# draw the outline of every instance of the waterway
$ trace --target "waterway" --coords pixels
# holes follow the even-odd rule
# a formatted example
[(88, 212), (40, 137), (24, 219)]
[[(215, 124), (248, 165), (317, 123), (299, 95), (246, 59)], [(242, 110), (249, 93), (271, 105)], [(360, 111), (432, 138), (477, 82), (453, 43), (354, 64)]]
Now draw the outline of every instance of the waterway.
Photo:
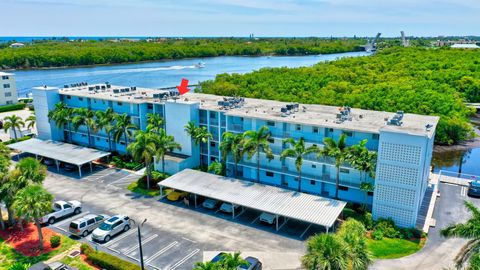
[[(268, 67), (293, 67), (310, 66), (322, 61), (330, 61), (345, 57), (355, 57), (369, 55), (365, 52), (351, 52), (347, 53), (309, 56), (275, 57), (244, 57), (240, 56), (230, 57), (199, 58), (168, 61), (88, 67), (14, 71), (16, 78), (19, 97), (22, 97), (29, 93), (32, 87), (44, 85), (61, 87), (65, 84), (78, 82), (99, 83), (109, 82), (116, 85), (147, 87), (157, 88), (178, 85), (182, 78), (189, 78), (191, 85), (205, 80), (214, 79), (217, 74), (226, 73), (244, 73)], [(436, 171), (445, 170), (458, 172), (460, 170), (464, 173), (469, 174), (480, 175), (480, 148), (473, 148), (466, 150), (451, 150), (435, 152), (432, 163)], [(205, 68), (198, 68), (194, 66), (200, 62), (205, 63)]]

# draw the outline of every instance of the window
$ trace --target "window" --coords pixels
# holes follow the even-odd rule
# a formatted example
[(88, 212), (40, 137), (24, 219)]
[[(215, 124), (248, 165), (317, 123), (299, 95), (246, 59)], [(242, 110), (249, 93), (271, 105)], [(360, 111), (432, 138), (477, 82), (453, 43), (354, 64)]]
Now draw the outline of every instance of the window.
[(313, 133), (319, 133), (319, 131), (318, 127), (313, 127)]
[(276, 141), (272, 138), (268, 138), (268, 142), (270, 143), (274, 143)]
[(83, 98), (82, 97), (78, 97), (79, 102), (80, 101), (83, 101)]
[(301, 125), (297, 124), (296, 127), (296, 131), (301, 131), (302, 130)]
[(275, 176), (274, 175), (274, 173), (269, 171), (266, 171), (266, 176), (271, 177)]
[(346, 191), (350, 190), (349, 189), (349, 188), (345, 186), (341, 186), (340, 184), (339, 189), (339, 190)]
[(5, 92), (5, 97), (11, 97), (12, 95), (12, 93), (10, 92)]
[(101, 216), (97, 216), (96, 218), (95, 216), (95, 221), (98, 222), (102, 221), (103, 217)]
[(378, 140), (379, 138), (379, 134), (372, 134), (372, 139), (374, 140)]
[(330, 127), (329, 132), (334, 132), (333, 128), (331, 128)]
[(123, 105), (122, 102), (117, 102), (118, 107), (119, 106), (122, 106)]
[(348, 137), (352, 137), (353, 136), (353, 132), (349, 131), (344, 131), (343, 134), (344, 134)]
[(216, 112), (211, 111), (210, 114), (210, 118), (215, 119), (217, 114)]
[(244, 119), (243, 116), (242, 118), (241, 116), (240, 119), (243, 123)]
[(7, 101), (6, 104), (13, 104), (13, 101)]
[(82, 228), (84, 228), (86, 225), (86, 223), (84, 222), (82, 222), (79, 227)]
[(10, 88), (10, 84), (3, 84), (3, 87), (6, 88)]
[(210, 141), (210, 146), (212, 147), (216, 147), (216, 143), (212, 141), (211, 143)]
[(310, 184), (312, 185), (316, 185), (316, 181), (312, 180), (310, 180)]
[(284, 179), (281, 180), (281, 185), (284, 186), (288, 186), (288, 182)]
[(212, 162), (216, 162), (217, 161), (216, 158), (217, 157), (211, 156), (210, 159)]
[(311, 167), (313, 168), (316, 168), (316, 165), (314, 164), (313, 163)]
[(370, 190), (367, 194), (369, 195), (367, 196), (373, 196), (375, 194), (371, 191)]
[(9, 76), (4, 75), (3, 77), (2, 75), (2, 80), (8, 80), (9, 78)]
[(96, 219), (92, 218), (88, 220), (87, 223), (89, 225), (91, 225), (95, 223), (95, 220)]
[(275, 126), (275, 123), (272, 121), (267, 121), (267, 126)]
[(125, 145), (125, 142), (120, 142), (121, 145)]
[(147, 108), (150, 110), (153, 109), (153, 104), (147, 104)]
[(94, 101), (92, 102), (97, 103), (97, 100), (95, 99), (92, 100)]
[(66, 96), (67, 99), (71, 99), (71, 96)]
[(340, 172), (343, 173), (349, 174), (349, 169), (341, 168), (340, 167)]
[(113, 224), (112, 229), (113, 229), (121, 225), (122, 223), (122, 221), (117, 221), (117, 222)]
[(68, 204), (65, 204), (64, 206), (64, 210), (65, 209), (73, 208)]

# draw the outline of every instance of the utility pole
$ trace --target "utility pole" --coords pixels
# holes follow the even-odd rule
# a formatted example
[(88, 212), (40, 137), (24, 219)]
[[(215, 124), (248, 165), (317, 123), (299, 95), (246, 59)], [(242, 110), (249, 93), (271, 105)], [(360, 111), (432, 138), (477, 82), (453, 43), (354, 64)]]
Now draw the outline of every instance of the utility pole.
[(135, 220), (131, 219), (137, 227), (138, 238), (139, 248), (139, 252), (141, 268), (143, 270), (145, 270), (144, 266), (143, 253), (141, 238), (141, 227), (143, 227), (144, 223), (148, 222), (147, 221), (147, 219), (143, 219), (145, 220), (139, 225), (136, 224)]

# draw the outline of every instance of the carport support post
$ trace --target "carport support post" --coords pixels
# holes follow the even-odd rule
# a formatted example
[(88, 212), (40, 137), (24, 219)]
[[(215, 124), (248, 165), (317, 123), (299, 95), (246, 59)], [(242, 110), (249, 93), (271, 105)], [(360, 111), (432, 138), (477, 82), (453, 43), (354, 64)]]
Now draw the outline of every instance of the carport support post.
[(93, 173), (93, 168), (91, 160), (89, 163), (90, 167), (90, 172)]
[(280, 230), (279, 229), (279, 216), (277, 215), (275, 215), (276, 221), (276, 231)]
[(82, 177), (81, 166), (82, 165), (78, 165), (79, 173), (79, 177), (81, 178)]
[(55, 161), (56, 166), (57, 170), (58, 173), (59, 169), (60, 164), (58, 160), (55, 160)]
[(194, 194), (194, 198), (195, 208), (197, 208), (197, 194)]
[(327, 226), (326, 228), (326, 232), (328, 235), (329, 231), (329, 228), (331, 228)]
[(232, 202), (232, 219), (235, 219), (235, 206)]

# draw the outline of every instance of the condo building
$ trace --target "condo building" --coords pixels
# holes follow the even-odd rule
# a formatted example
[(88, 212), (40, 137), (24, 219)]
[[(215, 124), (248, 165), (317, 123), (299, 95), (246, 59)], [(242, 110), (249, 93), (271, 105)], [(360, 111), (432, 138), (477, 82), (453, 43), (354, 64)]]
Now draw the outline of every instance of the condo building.
[[(115, 86), (108, 83), (92, 85), (78, 83), (61, 88), (49, 87), (39, 87), (32, 90), (37, 120), (38, 138), (46, 140), (65, 141), (69, 136), (68, 126), (60, 127), (48, 119), (48, 112), (61, 102), (72, 108), (88, 108), (95, 111), (112, 108), (115, 113), (131, 115), (132, 123), (142, 129), (146, 129), (148, 113), (160, 114), (165, 120), (165, 130), (183, 147), (165, 157), (165, 170), (172, 174), (187, 168), (195, 168), (223, 158), (219, 149), (223, 132), (241, 133), (267, 126), (271, 133), (270, 146), (275, 157), (269, 161), (264, 152), (260, 156), (260, 183), (295, 190), (300, 186), (294, 159), (280, 160), (281, 152), (287, 147), (284, 143), (285, 138), (304, 139), (307, 146), (315, 145), (322, 149), (324, 138), (338, 139), (344, 133), (347, 145), (356, 144), (365, 139), (369, 150), (378, 152), (375, 177), (366, 176), (346, 163), (340, 167), (339, 199), (349, 202), (363, 203), (366, 199), (372, 207), (374, 219), (391, 218), (401, 227), (412, 227), (416, 225), (419, 210), (427, 188), (435, 133), (438, 117), (410, 114), (374, 111), (345, 107), (340, 108), (331, 106), (288, 103), (268, 100), (226, 97), (196, 93), (188, 93), (181, 96), (174, 90)], [(312, 154), (304, 158), (300, 187), (303, 192), (325, 197), (334, 197), (336, 188), (335, 182), (336, 176), (335, 160)], [(95, 148), (125, 153), (127, 142), (122, 139), (118, 142), (109, 142), (104, 129), (88, 137), (86, 127), (71, 132), (72, 143), (81, 145), (89, 145)], [(230, 157), (225, 160), (227, 175), (247, 180), (255, 181), (257, 177), (257, 157), (250, 159), (246, 157), (235, 167)], [(207, 128), (213, 137), (207, 144), (195, 145), (184, 129), (189, 120)], [(367, 194), (359, 188), (363, 180), (374, 184), (374, 191)], [(161, 171), (161, 162), (155, 162), (155, 168)]]
[(17, 103), (17, 96), (16, 85), (15, 81), (14, 74), (2, 72), (0, 72), (0, 106), (5, 105), (7, 105)]

